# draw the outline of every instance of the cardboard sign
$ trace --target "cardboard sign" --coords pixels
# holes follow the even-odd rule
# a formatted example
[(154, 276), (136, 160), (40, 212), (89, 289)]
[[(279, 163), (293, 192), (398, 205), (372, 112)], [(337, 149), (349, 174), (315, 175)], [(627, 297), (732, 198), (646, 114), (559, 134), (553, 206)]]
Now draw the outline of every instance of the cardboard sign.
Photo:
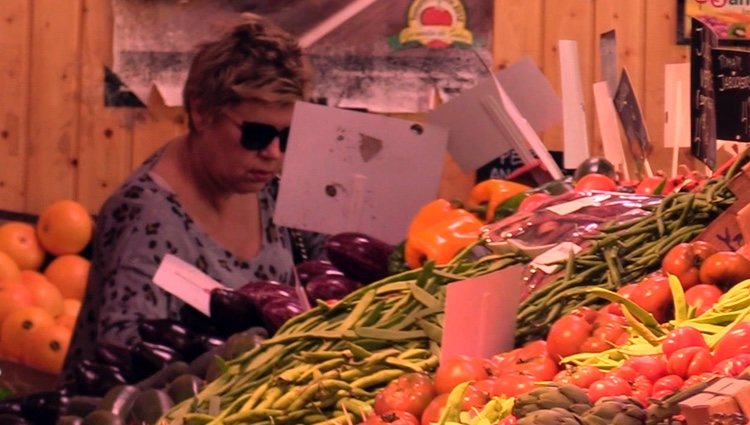
[(562, 121), (562, 104), (561, 100), (547, 78), (540, 70), (531, 57), (527, 56), (496, 73), (498, 81), (518, 110), (536, 132), (541, 132), (548, 129)]
[(613, 101), (624, 130), (627, 136), (631, 153), (636, 160), (641, 161), (646, 160), (652, 149), (645, 122), (638, 100), (626, 69), (623, 69), (619, 83)]
[(665, 64), (665, 85), (664, 89), (665, 107), (664, 148), (683, 147), (690, 147), (690, 126), (689, 122), (690, 110), (690, 63)]
[(224, 286), (210, 277), (194, 266), (171, 254), (166, 254), (162, 260), (153, 278), (153, 283), (196, 309), (207, 316), (210, 316), (210, 291), (216, 288), (223, 288)]
[(572, 40), (560, 40), (558, 48), (559, 52), (563, 105), (563, 117), (564, 167), (568, 169), (574, 169), (590, 157), (589, 151), (589, 145), (580, 70), (577, 42)]
[(723, 49), (714, 49), (711, 56), (713, 65), (717, 139), (737, 141), (750, 142), (750, 51)]
[(601, 72), (602, 78), (606, 83), (610, 97), (614, 97), (617, 86), (617, 77), (618, 73), (617, 66), (617, 61), (616, 38), (615, 30), (611, 30), (600, 35), (599, 45), (601, 66)]
[(461, 168), (467, 172), (473, 172), (492, 159), (514, 151), (525, 164), (530, 164), (538, 158), (544, 165), (554, 179), (562, 178), (562, 173), (538, 136), (515, 106), (500, 84), (493, 76), (482, 80), (473, 88), (452, 99), (435, 110), (428, 113), (426, 118), (429, 122), (449, 129), (448, 150)]
[(522, 275), (524, 265), (517, 265), (479, 277), (451, 283), (447, 286), (443, 332), (441, 344), (441, 360), (458, 355), (465, 355), (484, 358), (512, 349), (514, 345), (516, 317), (523, 282)]
[(693, 18), (692, 22), (691, 59), (691, 87), (690, 91), (691, 111), (691, 154), (699, 159), (712, 169), (716, 168), (717, 139), (715, 97), (714, 89), (712, 52), (718, 45), (718, 38), (715, 32), (698, 20)]
[(437, 196), (448, 140), (448, 130), (436, 126), (372, 114), (345, 110), (303, 102), (295, 104), (288, 149), (285, 156), (274, 222), (280, 225), (329, 234), (353, 231), (365, 233), (394, 245), (404, 239), (410, 220), (422, 206)]

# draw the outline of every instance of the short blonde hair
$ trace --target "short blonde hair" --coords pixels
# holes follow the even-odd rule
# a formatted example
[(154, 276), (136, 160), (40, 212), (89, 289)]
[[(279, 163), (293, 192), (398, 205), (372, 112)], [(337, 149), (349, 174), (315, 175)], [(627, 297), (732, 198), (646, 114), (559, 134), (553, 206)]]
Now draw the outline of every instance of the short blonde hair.
[(193, 101), (198, 100), (197, 106), (198, 112), (217, 117), (223, 107), (236, 105), (244, 101), (256, 101), (289, 104), (308, 98), (309, 68), (304, 58), (302, 50), (296, 38), (265, 18), (251, 14), (244, 14), (242, 22), (216, 40), (204, 43), (199, 46), (191, 64), (183, 93), (184, 106), (188, 113), (190, 128), (194, 130), (190, 114)]

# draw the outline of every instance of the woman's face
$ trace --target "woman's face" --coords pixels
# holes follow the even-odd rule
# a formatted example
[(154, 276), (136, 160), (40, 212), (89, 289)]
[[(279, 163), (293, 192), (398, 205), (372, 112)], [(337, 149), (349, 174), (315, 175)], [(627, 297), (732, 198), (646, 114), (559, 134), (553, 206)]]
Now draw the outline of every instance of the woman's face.
[(259, 102), (245, 102), (236, 106), (224, 108), (223, 113), (208, 125), (199, 138), (201, 156), (213, 183), (222, 190), (237, 193), (250, 193), (259, 191), (280, 171), (283, 158), (281, 139), (288, 135), (288, 129), (292, 120), (293, 105), (272, 104)]

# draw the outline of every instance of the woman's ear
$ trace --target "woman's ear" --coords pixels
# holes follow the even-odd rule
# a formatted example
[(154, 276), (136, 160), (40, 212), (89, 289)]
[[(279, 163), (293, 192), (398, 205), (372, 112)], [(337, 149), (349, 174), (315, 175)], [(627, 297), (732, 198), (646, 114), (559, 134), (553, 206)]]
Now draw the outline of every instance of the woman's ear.
[(202, 102), (198, 99), (194, 99), (190, 101), (189, 116), (190, 121), (194, 130), (200, 131), (206, 126), (208, 122), (207, 118), (205, 114), (201, 112), (201, 104)]

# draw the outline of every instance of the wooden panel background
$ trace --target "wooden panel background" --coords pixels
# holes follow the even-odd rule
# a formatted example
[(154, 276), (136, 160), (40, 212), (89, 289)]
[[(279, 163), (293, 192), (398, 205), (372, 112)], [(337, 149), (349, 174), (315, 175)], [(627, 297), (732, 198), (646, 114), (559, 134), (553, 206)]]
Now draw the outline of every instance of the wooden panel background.
[[(185, 129), (185, 117), (182, 109), (165, 107), (156, 93), (152, 95), (146, 108), (107, 108), (103, 106), (103, 66), (112, 62), (112, 12), (109, 0), (1, 0), (0, 5), (0, 167), (0, 209), (36, 213), (54, 200), (68, 198), (79, 200), (94, 213), (122, 179), (154, 149)], [(529, 55), (539, 66), (560, 93), (557, 41), (561, 39), (577, 40), (584, 89), (601, 79), (598, 49), (598, 34), (614, 28), (618, 38), (618, 65), (627, 68), (643, 107), (650, 135), (656, 148), (651, 158), (653, 169), (669, 169), (670, 154), (662, 150), (664, 64), (687, 61), (687, 47), (675, 45), (676, 0), (494, 0), (493, 54), (495, 67), (500, 68)], [(440, 196), (463, 199), (472, 183), (472, 176), (459, 170), (447, 157)], [(585, 90), (585, 100), (592, 153), (602, 153), (601, 141), (595, 121), (592, 90)], [(553, 151), (562, 147), (562, 130), (559, 126), (542, 134), (545, 144)]]

